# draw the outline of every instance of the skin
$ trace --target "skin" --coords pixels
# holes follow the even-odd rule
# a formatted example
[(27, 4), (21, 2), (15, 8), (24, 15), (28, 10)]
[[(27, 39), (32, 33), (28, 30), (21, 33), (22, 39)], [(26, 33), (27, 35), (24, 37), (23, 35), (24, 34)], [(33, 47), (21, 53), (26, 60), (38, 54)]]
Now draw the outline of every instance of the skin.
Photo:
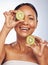
[[(5, 58), (4, 62), (10, 60), (20, 60), (32, 62), (38, 63), (40, 65), (47, 65), (47, 60), (45, 63), (45, 60), (46, 56), (45, 58), (46, 53), (44, 52), (47, 52), (48, 47), (46, 47), (46, 46), (48, 42), (44, 41), (44, 43), (39, 37), (35, 36), (34, 36), (36, 40), (35, 39), (35, 44), (30, 46), (31, 45), (27, 45), (26, 40), (26, 38), (27, 36), (32, 34), (35, 30), (37, 26), (38, 20), (36, 19), (36, 15), (33, 9), (30, 7), (26, 5), (21, 7), (18, 9), (24, 12), (25, 16), (24, 20), (20, 21), (18, 21), (14, 20), (14, 14), (12, 14), (17, 12), (18, 11), (14, 11), (12, 10), (8, 12), (4, 12), (5, 20), (5, 22), (0, 35), (0, 47), (1, 45), (0, 50), (0, 63), (2, 63), (4, 58)], [(10, 31), (13, 27), (14, 28), (16, 33), (17, 33), (17, 41), (12, 43), (13, 44), (5, 44), (7, 45), (4, 44), (7, 36)], [(22, 28), (28, 28), (24, 30)], [(48, 53), (47, 54), (48, 56)]]

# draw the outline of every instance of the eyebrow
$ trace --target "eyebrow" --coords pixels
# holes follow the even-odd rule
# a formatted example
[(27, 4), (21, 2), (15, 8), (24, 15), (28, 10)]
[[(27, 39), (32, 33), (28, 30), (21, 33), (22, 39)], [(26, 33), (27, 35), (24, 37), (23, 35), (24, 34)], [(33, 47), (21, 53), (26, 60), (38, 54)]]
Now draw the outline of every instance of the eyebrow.
[(33, 15), (29, 15), (27, 16), (32, 16), (35, 17)]

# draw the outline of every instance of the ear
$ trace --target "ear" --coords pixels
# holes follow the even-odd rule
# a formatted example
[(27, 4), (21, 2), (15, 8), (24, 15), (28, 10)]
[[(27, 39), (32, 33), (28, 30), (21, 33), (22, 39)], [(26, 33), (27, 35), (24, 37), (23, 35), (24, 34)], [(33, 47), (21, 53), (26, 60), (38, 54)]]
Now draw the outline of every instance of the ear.
[(38, 20), (36, 20), (36, 27), (37, 29), (38, 21)]

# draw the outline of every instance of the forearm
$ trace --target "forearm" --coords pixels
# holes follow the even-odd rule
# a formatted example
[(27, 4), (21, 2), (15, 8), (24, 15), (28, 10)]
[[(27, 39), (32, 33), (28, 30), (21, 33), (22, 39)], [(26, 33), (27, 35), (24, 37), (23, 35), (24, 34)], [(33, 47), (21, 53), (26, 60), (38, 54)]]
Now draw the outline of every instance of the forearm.
[(5, 26), (7, 25), (4, 25), (1, 32), (0, 33), (0, 56), (1, 54), (1, 53), (4, 47), (5, 40), (10, 30), (10, 29)]
[(0, 42), (4, 42), (10, 30), (10, 29), (5, 26), (7, 25), (4, 25), (0, 34)]

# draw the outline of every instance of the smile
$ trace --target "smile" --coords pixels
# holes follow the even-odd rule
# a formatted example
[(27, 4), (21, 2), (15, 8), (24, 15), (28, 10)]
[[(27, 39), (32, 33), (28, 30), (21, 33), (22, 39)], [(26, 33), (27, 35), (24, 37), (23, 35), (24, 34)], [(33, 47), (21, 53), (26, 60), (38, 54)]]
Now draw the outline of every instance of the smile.
[(26, 27), (21, 27), (19, 28), (23, 31), (27, 31), (31, 29), (27, 27)]

